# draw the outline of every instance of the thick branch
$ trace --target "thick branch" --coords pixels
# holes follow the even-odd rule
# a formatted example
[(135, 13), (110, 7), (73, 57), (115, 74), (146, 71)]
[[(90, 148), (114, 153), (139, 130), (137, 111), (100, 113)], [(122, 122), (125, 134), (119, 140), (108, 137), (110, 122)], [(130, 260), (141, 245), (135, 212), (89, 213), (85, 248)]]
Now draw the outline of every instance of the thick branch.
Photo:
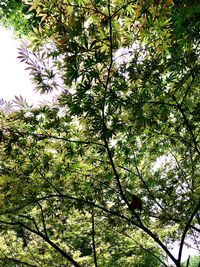
[(157, 236), (157, 235), (151, 232), (148, 228), (143, 225), (142, 224), (141, 228), (144, 232), (148, 234), (159, 246), (163, 249), (173, 262), (178, 266), (179, 266), (178, 263), (178, 262), (174, 256), (172, 254), (167, 248), (161, 241)]
[(81, 267), (69, 254), (64, 251), (58, 246), (48, 238), (40, 232), (33, 229), (21, 222), (20, 221), (16, 222), (8, 222), (0, 220), (0, 223), (8, 225), (13, 226), (17, 225), (22, 227), (34, 234), (40, 237), (59, 253), (76, 267)]

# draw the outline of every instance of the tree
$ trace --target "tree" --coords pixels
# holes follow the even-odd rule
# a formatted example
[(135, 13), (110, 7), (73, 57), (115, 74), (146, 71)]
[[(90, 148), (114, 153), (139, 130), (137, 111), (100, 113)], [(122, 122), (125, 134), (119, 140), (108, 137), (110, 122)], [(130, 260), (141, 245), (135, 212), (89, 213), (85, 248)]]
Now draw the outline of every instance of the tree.
[[(182, 249), (187, 236), (195, 239), (199, 231), (199, 154), (199, 96), (198, 92), (199, 54), (197, 11), (193, 9), (194, 1), (187, 2), (190, 8), (188, 16), (193, 18), (193, 25), (188, 25), (190, 32), (180, 33), (181, 26), (185, 20), (184, 5), (171, 1), (107, 1), (103, 0), (97, 1), (39, 1), (27, 1), (41, 19), (40, 27), (34, 29), (30, 46), (20, 48), (19, 59), (26, 62), (38, 90), (42, 93), (50, 92), (54, 89), (58, 90), (57, 100), (52, 104), (32, 109), (20, 97), (14, 101), (21, 107), (20, 111), (2, 109), (1, 146), (1, 205), (2, 245), (3, 261), (20, 262), (25, 265), (36, 266), (145, 266), (151, 258), (153, 266), (167, 266), (165, 256), (169, 257), (177, 267), (181, 266)], [(180, 242), (178, 255), (171, 255), (170, 246), (176, 239)], [(12, 246), (17, 240), (21, 240), (20, 244)]]

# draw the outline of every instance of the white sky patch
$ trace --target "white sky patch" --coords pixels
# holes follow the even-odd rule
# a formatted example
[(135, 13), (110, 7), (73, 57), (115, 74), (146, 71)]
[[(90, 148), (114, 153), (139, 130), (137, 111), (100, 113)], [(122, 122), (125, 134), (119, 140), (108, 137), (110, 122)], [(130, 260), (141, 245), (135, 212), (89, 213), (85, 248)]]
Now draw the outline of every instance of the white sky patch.
[(52, 96), (48, 95), (42, 95), (38, 92), (34, 91), (34, 85), (30, 79), (29, 72), (24, 69), (28, 66), (23, 63), (17, 58), (18, 54), (18, 50), (16, 49), (20, 47), (20, 40), (16, 40), (13, 35), (12, 29), (6, 29), (0, 26), (0, 41), (1, 39), (0, 46), (0, 99), (2, 98), (7, 101), (13, 100), (15, 96), (21, 96), (26, 99), (29, 104), (33, 104), (35, 105), (45, 100), (50, 100)]
[(157, 170), (165, 165), (165, 164), (170, 163), (172, 164), (172, 161), (174, 165), (175, 164), (174, 159), (172, 156), (173, 155), (168, 154), (167, 156), (165, 155), (162, 156), (158, 158), (157, 159), (154, 163), (152, 169), (153, 173), (157, 171)]
[[(193, 248), (191, 243), (190, 240), (191, 239), (186, 239), (186, 241), (188, 245), (189, 246), (185, 245), (184, 245), (182, 253), (182, 262), (186, 262), (190, 254), (190, 257), (194, 256), (198, 256), (199, 255), (199, 251), (195, 248)], [(179, 247), (179, 243), (178, 241), (173, 244), (173, 248), (169, 250), (171, 251), (171, 253), (176, 257), (174, 258), (178, 258)], [(172, 265), (173, 265), (173, 262), (169, 259), (168, 258), (168, 263)]]

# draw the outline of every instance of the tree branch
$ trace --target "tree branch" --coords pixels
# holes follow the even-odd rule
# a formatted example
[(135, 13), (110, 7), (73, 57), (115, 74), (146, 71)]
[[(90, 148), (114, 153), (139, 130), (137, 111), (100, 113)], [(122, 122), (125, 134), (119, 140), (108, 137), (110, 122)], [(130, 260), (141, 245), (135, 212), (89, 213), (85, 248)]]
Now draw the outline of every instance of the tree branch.
[(69, 254), (64, 251), (58, 246), (47, 237), (40, 232), (37, 231), (33, 229), (21, 222), (20, 221), (16, 222), (9, 222), (0, 220), (0, 223), (12, 226), (16, 226), (17, 225), (22, 227), (34, 234), (35, 234), (40, 237), (45, 241), (53, 248), (58, 252), (65, 258), (70, 262), (76, 267), (81, 267)]
[(46, 237), (48, 238), (48, 236), (46, 226), (45, 219), (42, 206), (39, 202), (37, 203), (41, 211), (42, 218), (42, 222), (44, 231)]
[(180, 244), (178, 256), (178, 261), (181, 262), (182, 251), (183, 249), (185, 238), (188, 231), (191, 225), (193, 219), (197, 212), (199, 211), (200, 207), (200, 199), (197, 205), (193, 211), (187, 223), (186, 224), (185, 228), (183, 232)]
[(32, 133), (21, 131), (14, 130), (9, 128), (2, 128), (2, 130), (8, 131), (13, 133), (16, 134), (28, 136), (32, 136), (40, 140), (43, 139), (51, 139), (62, 140), (69, 143), (73, 143), (89, 145), (94, 145), (103, 146), (105, 145), (96, 142), (80, 140), (71, 140), (64, 137), (55, 136), (55, 135), (40, 134)]
[(140, 248), (144, 250), (148, 253), (155, 257), (157, 260), (163, 264), (163, 266), (168, 267), (164, 261), (163, 261), (154, 253), (149, 249), (146, 248), (142, 246), (142, 245), (129, 235), (122, 232), (119, 232), (115, 230), (112, 228), (112, 232), (113, 231), (118, 234), (120, 234), (129, 238), (135, 242)]
[[(118, 213), (118, 212), (111, 210), (108, 209), (95, 203), (88, 200), (86, 200), (71, 196), (62, 194), (57, 194), (53, 195), (49, 195), (42, 197), (37, 198), (26, 203), (14, 209), (11, 209), (5, 212), (0, 213), (0, 216), (3, 215), (14, 213), (19, 210), (21, 210), (26, 207), (32, 204), (39, 203), (37, 202), (42, 201), (54, 198), (64, 198), (79, 202), (83, 203), (89, 206), (97, 208), (107, 213), (125, 220), (132, 224), (133, 224), (133, 221), (127, 217)], [(134, 223), (135, 226), (138, 226), (137, 223)]]

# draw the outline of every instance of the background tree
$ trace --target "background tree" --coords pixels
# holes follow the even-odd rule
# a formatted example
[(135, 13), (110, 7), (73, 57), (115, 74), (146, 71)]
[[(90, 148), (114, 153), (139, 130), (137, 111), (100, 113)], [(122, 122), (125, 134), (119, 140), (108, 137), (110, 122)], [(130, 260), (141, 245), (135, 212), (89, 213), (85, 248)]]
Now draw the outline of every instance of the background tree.
[[(53, 104), (32, 109), (20, 97), (14, 102), (22, 107), (20, 111), (1, 112), (1, 203), (2, 247), (3, 261), (9, 260), (15, 264), (16, 260), (34, 266), (143, 266), (151, 259), (153, 266), (167, 266), (166, 256), (170, 258), (177, 267), (181, 267), (182, 249), (187, 236), (191, 237), (195, 247), (199, 232), (199, 154), (199, 93), (198, 83), (199, 65), (198, 20), (193, 1), (188, 2), (186, 11), (186, 3), (181, 4), (171, 1), (131, 1), (125, 4), (122, 0), (114, 1), (40, 1), (26, 1), (41, 19), (40, 27), (34, 29), (29, 47), (21, 47), (19, 58), (27, 64), (38, 90), (42, 93), (50, 92), (54, 89), (58, 89), (58, 97)], [(193, 25), (189, 23), (187, 33), (181, 33), (180, 29), (186, 21), (185, 14), (193, 20)], [(176, 239), (179, 243), (179, 255), (172, 255), (170, 247)], [(21, 245), (14, 242), (21, 239)]]

